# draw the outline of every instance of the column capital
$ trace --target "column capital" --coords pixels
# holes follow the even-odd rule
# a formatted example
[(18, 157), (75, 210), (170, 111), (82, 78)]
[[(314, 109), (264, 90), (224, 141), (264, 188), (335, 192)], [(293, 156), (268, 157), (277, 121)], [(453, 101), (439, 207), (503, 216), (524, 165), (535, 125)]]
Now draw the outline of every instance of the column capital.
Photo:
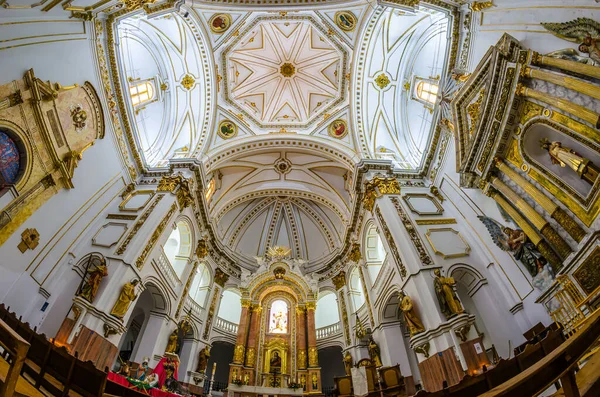
[(309, 311), (315, 311), (316, 309), (316, 303), (315, 301), (311, 301), (306, 303), (306, 310)]
[(376, 199), (388, 194), (400, 194), (400, 186), (397, 179), (394, 177), (385, 177), (376, 175), (369, 181), (365, 182), (365, 191), (362, 202), (365, 209), (372, 212)]

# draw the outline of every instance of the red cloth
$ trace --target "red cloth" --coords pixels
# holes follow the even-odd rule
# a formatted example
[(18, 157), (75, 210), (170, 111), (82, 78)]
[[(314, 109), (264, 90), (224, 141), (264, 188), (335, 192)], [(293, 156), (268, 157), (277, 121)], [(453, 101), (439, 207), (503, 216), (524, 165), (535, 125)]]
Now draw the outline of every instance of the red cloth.
[(168, 359), (169, 360), (175, 368), (174, 373), (173, 375), (176, 380), (178, 380), (178, 372), (179, 362), (174, 361), (170, 360), (166, 357), (163, 357), (158, 363), (155, 368), (153, 372), (157, 374), (159, 378), (158, 385), (159, 388), (162, 388), (163, 385), (166, 380), (166, 372), (164, 366)]
[(121, 385), (138, 390), (143, 393), (147, 393), (152, 397), (180, 397), (179, 395), (160, 390), (161, 389), (155, 388), (150, 389), (146, 392), (136, 388), (131, 384), (129, 382), (126, 377), (113, 372), (108, 372), (108, 380), (112, 381)]

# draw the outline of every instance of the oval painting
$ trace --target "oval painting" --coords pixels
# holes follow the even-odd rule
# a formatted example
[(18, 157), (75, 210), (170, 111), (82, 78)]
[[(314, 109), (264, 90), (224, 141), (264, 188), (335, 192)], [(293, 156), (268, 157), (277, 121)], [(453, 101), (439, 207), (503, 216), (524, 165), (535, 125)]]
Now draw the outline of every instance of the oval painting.
[(215, 33), (220, 34), (224, 32), (231, 26), (232, 20), (230, 15), (226, 14), (216, 14), (211, 17), (209, 23), (211, 31)]
[(220, 136), (224, 139), (228, 139), (234, 137), (237, 133), (237, 127), (234, 123), (229, 120), (224, 120), (219, 124), (218, 131), (218, 135)]
[(341, 119), (337, 119), (330, 124), (328, 128), (328, 131), (331, 136), (339, 139), (345, 137), (348, 131), (347, 122)]
[(349, 32), (354, 30), (357, 24), (357, 20), (355, 16), (352, 12), (346, 11), (342, 11), (335, 14), (335, 21), (338, 27), (343, 30)]

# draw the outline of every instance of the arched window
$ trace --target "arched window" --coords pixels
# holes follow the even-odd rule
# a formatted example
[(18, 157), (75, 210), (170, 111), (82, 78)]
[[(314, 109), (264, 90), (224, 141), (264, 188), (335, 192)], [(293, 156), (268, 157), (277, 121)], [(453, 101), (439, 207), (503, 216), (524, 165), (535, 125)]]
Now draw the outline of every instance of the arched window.
[(353, 304), (353, 313), (357, 311), (365, 302), (364, 292), (363, 287), (358, 268), (355, 267), (350, 275), (350, 281), (349, 290)]
[(130, 94), (133, 106), (137, 106), (152, 101), (155, 97), (155, 89), (153, 84), (150, 80), (146, 80), (137, 84), (130, 86)]
[(282, 300), (277, 300), (272, 303), (270, 311), (269, 322), (269, 333), (273, 333), (282, 334), (288, 333), (288, 306), (286, 302)]
[(202, 307), (205, 307), (206, 300), (211, 282), (211, 277), (210, 272), (208, 268), (204, 263), (200, 263), (198, 267), (190, 289), (190, 298), (192, 299)]
[(221, 299), (218, 313), (218, 317), (235, 324), (239, 324), (240, 320), (242, 307), (241, 306), (241, 296), (236, 291), (232, 290), (225, 290)]
[(437, 95), (439, 90), (439, 86), (432, 82), (420, 80), (416, 87), (416, 94), (419, 99), (428, 103), (435, 104), (437, 99)]
[(365, 251), (365, 258), (367, 267), (371, 281), (375, 283), (387, 254), (386, 253), (379, 235), (376, 228), (375, 224), (371, 223), (368, 227), (365, 234), (365, 241), (364, 245)]
[(169, 236), (163, 248), (164, 253), (166, 257), (175, 271), (178, 277), (181, 277), (190, 256), (192, 248), (192, 235), (190, 225), (185, 221), (182, 220), (177, 222), (175, 227)]
[(1, 189), (9, 185), (15, 185), (23, 174), (25, 167), (26, 152), (25, 151), (22, 143), (16, 135), (4, 129), (0, 129), (0, 189)]
[(336, 296), (332, 291), (328, 291), (321, 294), (317, 302), (317, 305), (315, 313), (315, 324), (316, 328), (320, 328), (328, 326), (336, 323), (340, 321), (337, 301)]

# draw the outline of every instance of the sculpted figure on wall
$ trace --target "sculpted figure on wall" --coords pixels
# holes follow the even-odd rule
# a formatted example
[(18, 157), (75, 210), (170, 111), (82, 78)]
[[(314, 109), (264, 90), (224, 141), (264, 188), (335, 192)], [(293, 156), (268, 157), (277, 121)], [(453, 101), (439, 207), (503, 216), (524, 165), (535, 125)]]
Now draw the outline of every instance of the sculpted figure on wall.
[(376, 367), (380, 367), (383, 365), (381, 361), (380, 354), (380, 349), (379, 347), (372, 337), (371, 337), (369, 341), (368, 350), (371, 360)]
[(102, 279), (108, 275), (106, 263), (104, 259), (102, 259), (99, 265), (96, 266), (92, 269), (88, 269), (86, 275), (87, 275), (87, 279), (83, 285), (79, 294), (78, 295), (85, 299), (89, 302), (92, 303), (98, 291)]
[(411, 337), (426, 330), (422, 323), (415, 311), (413, 303), (411, 298), (402, 291), (400, 291), (398, 295), (399, 303), (399, 307), (403, 314), (404, 320), (409, 330)]
[(583, 157), (574, 150), (570, 148), (563, 146), (561, 142), (555, 141), (550, 142), (548, 139), (542, 139), (540, 142), (542, 148), (547, 150), (553, 164), (558, 165), (564, 168), (569, 168), (578, 174), (580, 178), (593, 185), (598, 177), (600, 171), (590, 160)]
[[(578, 49), (581, 53), (587, 54), (597, 67), (600, 62), (600, 23), (588, 18), (578, 18), (574, 20), (562, 23), (542, 23), (543, 27), (559, 38), (579, 44)], [(573, 54), (574, 50), (569, 52)]]
[(351, 355), (350, 352), (347, 351), (344, 356), (343, 363), (344, 361), (345, 372), (347, 376), (350, 376), (351, 374), (351, 369), (353, 364), (353, 360)]
[(441, 311), (447, 319), (464, 312), (462, 305), (454, 290), (455, 280), (451, 277), (443, 277), (439, 269), (434, 270), (435, 279), (434, 280), (434, 285), (435, 291)]
[(134, 280), (125, 284), (122, 288), (121, 292), (117, 301), (114, 305), (112, 309), (110, 314), (122, 320), (126, 314), (128, 310), (130, 305), (137, 297), (135, 293), (135, 289), (140, 280), (134, 279)]

